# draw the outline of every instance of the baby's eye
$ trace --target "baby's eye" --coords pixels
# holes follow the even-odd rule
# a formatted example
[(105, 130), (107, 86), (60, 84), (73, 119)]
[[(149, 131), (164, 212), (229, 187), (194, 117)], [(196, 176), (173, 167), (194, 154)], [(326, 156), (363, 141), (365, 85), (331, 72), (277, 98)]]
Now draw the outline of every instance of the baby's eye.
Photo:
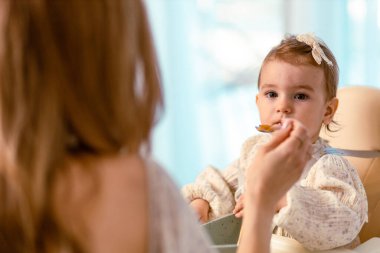
[(297, 100), (305, 100), (309, 98), (309, 96), (305, 94), (299, 93), (301, 94), (297, 94), (293, 97)]
[(278, 97), (278, 94), (276, 92), (272, 91), (269, 91), (265, 93), (265, 96), (268, 98), (273, 98)]

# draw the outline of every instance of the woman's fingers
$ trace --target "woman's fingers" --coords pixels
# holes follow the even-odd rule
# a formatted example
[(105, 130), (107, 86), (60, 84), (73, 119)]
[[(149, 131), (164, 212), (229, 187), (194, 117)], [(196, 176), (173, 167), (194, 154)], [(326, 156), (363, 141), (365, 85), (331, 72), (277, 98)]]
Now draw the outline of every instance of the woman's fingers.
[(292, 121), (290, 120), (286, 120), (285, 122), (284, 120), (283, 126), (282, 128), (278, 130), (273, 133), (271, 141), (264, 145), (263, 144), (263, 148), (267, 151), (271, 150), (275, 148), (283, 142), (284, 140), (288, 138), (292, 129)]
[(307, 130), (301, 125), (297, 125), (297, 123), (294, 130), (291, 134), (290, 137), (297, 140), (299, 146), (298, 149), (298, 154), (303, 163), (305, 163), (309, 160), (310, 160), (312, 153), (312, 144), (311, 139), (308, 135)]
[[(305, 127), (299, 122), (295, 120), (289, 120), (292, 127), (288, 138), (282, 142), (279, 146), (284, 149), (287, 150), (297, 151), (298, 154), (297, 154), (293, 152), (294, 155), (301, 155), (302, 158), (304, 154), (304, 153), (309, 151), (310, 145), (311, 145), (311, 141), (307, 131)], [(301, 154), (298, 153), (299, 152), (301, 152)]]
[(311, 157), (311, 140), (309, 136), (306, 128), (300, 122), (296, 120), (292, 120), (292, 129), (288, 138), (283, 142), (279, 145), (278, 149), (284, 157), (284, 165), (286, 160), (288, 162), (288, 166), (287, 166), (290, 179), (294, 179), (299, 177), (302, 173), (303, 169), (307, 162)]
[(293, 141), (297, 141), (299, 146), (301, 147), (305, 145), (306, 143), (308, 146), (309, 135), (308, 137), (307, 131), (304, 126), (297, 122), (294, 122), (294, 126), (293, 130), (290, 134), (290, 138), (291, 137)]
[(306, 143), (306, 147), (310, 144), (306, 141), (309, 139), (307, 131), (303, 125), (299, 121), (292, 119), (284, 119), (282, 122), (282, 128), (274, 132), (271, 141), (264, 145), (263, 146), (264, 150), (267, 151), (274, 149), (282, 144), (286, 143), (289, 146), (286, 148), (302, 148)]

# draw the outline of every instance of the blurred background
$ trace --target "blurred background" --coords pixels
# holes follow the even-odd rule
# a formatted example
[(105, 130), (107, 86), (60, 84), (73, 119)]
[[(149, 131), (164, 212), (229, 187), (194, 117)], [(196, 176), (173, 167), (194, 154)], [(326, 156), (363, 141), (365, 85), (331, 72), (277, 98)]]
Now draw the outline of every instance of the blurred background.
[(340, 87), (352, 85), (364, 85), (380, 87), (380, 0), (145, 0), (148, 10), (162, 74), (165, 102), (165, 112), (155, 129), (153, 141), (153, 154), (174, 178), (179, 186), (192, 182), (200, 171), (210, 164), (222, 169), (238, 157), (241, 145), (245, 139), (256, 133), (254, 126), (259, 124), (255, 101), (257, 78), (262, 60), (272, 47), (278, 44), (286, 33), (298, 34), (312, 32), (326, 42), (336, 57), (340, 68)]

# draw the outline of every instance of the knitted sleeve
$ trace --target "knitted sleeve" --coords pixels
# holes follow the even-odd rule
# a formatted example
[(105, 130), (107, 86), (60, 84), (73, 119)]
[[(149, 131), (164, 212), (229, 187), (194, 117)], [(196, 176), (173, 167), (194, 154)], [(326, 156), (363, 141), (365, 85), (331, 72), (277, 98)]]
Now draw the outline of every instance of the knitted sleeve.
[(351, 243), (357, 236), (362, 226), (367, 220), (368, 205), (365, 191), (357, 172), (349, 163), (345, 158), (333, 155), (324, 155), (313, 165), (305, 179), (298, 184), (291, 188), (287, 195), (288, 205), (280, 210), (274, 219), (274, 223), (278, 226), (284, 229), (295, 239), (301, 243), (307, 248), (313, 250), (323, 250), (335, 248)]
[(209, 166), (199, 175), (194, 183), (186, 185), (182, 188), (182, 193), (186, 200), (190, 202), (195, 199), (201, 198), (209, 202), (210, 207), (210, 211), (209, 215), (210, 219), (216, 218), (232, 212), (236, 202), (235, 203), (234, 194), (238, 185), (238, 162), (236, 161), (222, 171), (221, 171), (214, 167)]

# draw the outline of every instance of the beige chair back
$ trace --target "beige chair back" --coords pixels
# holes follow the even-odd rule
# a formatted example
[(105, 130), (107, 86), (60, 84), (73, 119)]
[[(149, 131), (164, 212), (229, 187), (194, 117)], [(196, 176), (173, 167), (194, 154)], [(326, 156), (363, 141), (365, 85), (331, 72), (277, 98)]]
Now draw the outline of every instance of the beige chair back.
[[(334, 119), (340, 126), (339, 132), (328, 133), (324, 130), (321, 131), (321, 137), (328, 140), (331, 146), (341, 148), (350, 149), (373, 150), (380, 150), (380, 89), (366, 86), (350, 86), (338, 90), (339, 106)], [(366, 191), (368, 199), (369, 218), (369, 222), (364, 225), (359, 235), (362, 242), (366, 241), (373, 237), (380, 237), (380, 157), (371, 159), (351, 157), (346, 157), (357, 169)]]

